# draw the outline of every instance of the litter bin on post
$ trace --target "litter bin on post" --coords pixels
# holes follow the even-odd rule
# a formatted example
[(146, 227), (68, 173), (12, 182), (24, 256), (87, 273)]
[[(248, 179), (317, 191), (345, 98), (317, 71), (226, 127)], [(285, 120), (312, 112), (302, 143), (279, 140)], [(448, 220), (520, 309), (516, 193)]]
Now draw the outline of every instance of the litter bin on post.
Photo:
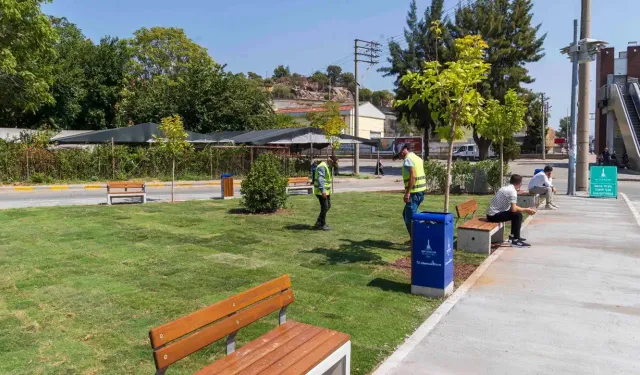
[(221, 195), (222, 199), (230, 199), (234, 198), (234, 190), (233, 175), (231, 174), (222, 174), (221, 177)]
[(453, 255), (454, 219), (452, 213), (440, 213), (422, 212), (414, 215), (412, 221), (412, 257), (411, 280), (411, 293), (437, 298), (450, 295), (453, 291), (453, 280), (454, 266)]

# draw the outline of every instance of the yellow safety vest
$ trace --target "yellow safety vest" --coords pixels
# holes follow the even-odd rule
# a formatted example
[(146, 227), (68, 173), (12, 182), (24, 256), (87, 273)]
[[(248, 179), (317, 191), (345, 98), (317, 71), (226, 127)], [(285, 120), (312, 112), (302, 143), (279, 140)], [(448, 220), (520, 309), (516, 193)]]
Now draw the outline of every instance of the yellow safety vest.
[[(406, 157), (413, 163), (416, 176), (416, 180), (413, 189), (410, 190), (410, 193), (422, 192), (426, 191), (426, 177), (423, 164), (423, 160), (414, 153), (410, 151)], [(408, 170), (403, 165), (402, 172), (405, 189), (409, 186), (410, 174)]]
[(316, 168), (314, 174), (314, 195), (321, 195), (322, 193), (321, 189), (319, 188), (318, 173), (319, 168), (325, 168), (326, 172), (325, 173), (325, 177), (324, 181), (325, 191), (327, 195), (331, 194), (332, 185), (332, 181), (331, 170), (326, 162), (321, 162)]

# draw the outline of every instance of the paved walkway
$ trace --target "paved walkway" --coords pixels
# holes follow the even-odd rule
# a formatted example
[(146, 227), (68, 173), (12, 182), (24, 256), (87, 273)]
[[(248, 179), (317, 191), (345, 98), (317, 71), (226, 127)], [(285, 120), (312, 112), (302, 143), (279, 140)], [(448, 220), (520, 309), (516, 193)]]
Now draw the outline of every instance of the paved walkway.
[(374, 374), (638, 374), (640, 370), (640, 233), (639, 225), (624, 200), (600, 200), (559, 196), (560, 211), (544, 211), (534, 218), (525, 232), (534, 247), (530, 249), (506, 249), (441, 321), (414, 346), (404, 345)]

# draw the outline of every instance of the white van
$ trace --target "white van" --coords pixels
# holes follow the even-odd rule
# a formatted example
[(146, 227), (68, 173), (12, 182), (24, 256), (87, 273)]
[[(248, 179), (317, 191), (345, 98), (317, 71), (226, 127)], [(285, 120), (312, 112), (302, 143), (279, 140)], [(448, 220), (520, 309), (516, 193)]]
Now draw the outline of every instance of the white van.
[[(469, 144), (465, 144), (458, 147), (454, 149), (453, 156), (453, 160), (479, 160), (479, 150), (478, 146), (474, 143)], [(491, 147), (489, 148), (488, 157), (492, 158), (496, 156)]]

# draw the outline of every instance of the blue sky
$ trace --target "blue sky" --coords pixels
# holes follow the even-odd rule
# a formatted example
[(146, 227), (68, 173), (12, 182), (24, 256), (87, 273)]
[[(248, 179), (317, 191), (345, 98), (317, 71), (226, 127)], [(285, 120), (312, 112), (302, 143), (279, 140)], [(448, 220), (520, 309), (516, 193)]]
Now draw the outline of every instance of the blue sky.
[[(81, 28), (86, 36), (96, 40), (105, 34), (125, 38), (141, 27), (172, 26), (184, 28), (190, 38), (207, 48), (212, 58), (234, 72), (255, 72), (262, 75), (273, 70), (279, 64), (289, 65), (292, 71), (307, 74), (323, 69), (332, 62), (341, 61), (344, 71), (353, 71), (353, 62), (343, 58), (353, 52), (354, 38), (381, 41), (402, 33), (410, 0), (378, 0), (358, 1), (332, 0), (313, 1), (305, 0), (239, 0), (231, 1), (209, 0), (120, 0), (98, 1), (76, 0), (55, 0), (44, 7), (45, 13), (66, 17)], [(536, 81), (531, 87), (537, 91), (542, 91), (551, 97), (552, 113), (551, 126), (556, 128), (560, 118), (566, 115), (570, 104), (571, 64), (558, 50), (572, 42), (572, 19), (580, 17), (580, 0), (535, 0), (534, 5), (534, 21), (542, 24), (541, 32), (549, 33), (545, 44), (546, 58), (528, 67)], [(627, 42), (640, 39), (637, 17), (624, 17), (625, 14), (640, 15), (640, 1), (618, 0), (592, 0), (592, 37), (607, 41), (618, 50), (626, 49)], [(375, 67), (368, 70), (364, 64), (360, 66), (360, 78), (363, 86), (373, 89), (393, 89), (393, 79), (380, 76)], [(418, 0), (421, 13), (432, 0)], [(454, 7), (458, 0), (445, 0), (445, 10)], [(592, 84), (591, 112), (595, 111), (594, 88)], [(595, 64), (591, 63), (592, 76), (595, 76)]]

